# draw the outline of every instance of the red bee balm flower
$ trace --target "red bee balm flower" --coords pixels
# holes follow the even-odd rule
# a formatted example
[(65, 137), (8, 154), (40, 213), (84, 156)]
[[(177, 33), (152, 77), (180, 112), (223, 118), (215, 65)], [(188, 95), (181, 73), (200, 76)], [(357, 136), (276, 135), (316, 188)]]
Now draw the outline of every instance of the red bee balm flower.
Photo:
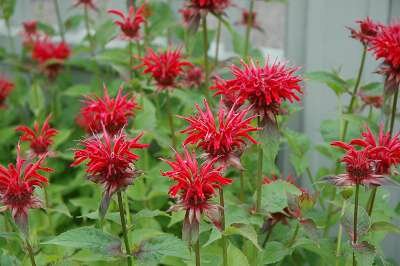
[(181, 132), (189, 135), (184, 142), (184, 144), (196, 144), (203, 149), (211, 159), (216, 159), (223, 162), (224, 166), (226, 164), (235, 166), (241, 169), (241, 166), (239, 157), (246, 143), (245, 142), (246, 139), (253, 143), (258, 143), (248, 134), (259, 129), (250, 125), (252, 119), (256, 117), (256, 115), (248, 117), (249, 107), (245, 109), (235, 111), (235, 107), (233, 107), (228, 111), (221, 107), (219, 108), (217, 118), (214, 117), (206, 100), (204, 100), (205, 112), (196, 103), (196, 108), (198, 112), (197, 116), (185, 117), (181, 117), (189, 123), (189, 126)]
[(360, 146), (361, 147), (372, 150), (370, 154), (371, 159), (375, 160), (375, 173), (381, 175), (389, 175), (391, 166), (396, 165), (400, 163), (400, 143), (399, 134), (397, 134), (393, 137), (390, 136), (390, 132), (385, 133), (381, 125), (378, 136), (375, 136), (368, 127), (367, 127), (365, 132), (361, 133), (363, 138), (359, 139), (355, 139), (351, 141), (351, 144)]
[(367, 46), (378, 34), (382, 26), (378, 23), (373, 22), (369, 17), (365, 18), (367, 19), (355, 21), (359, 24), (359, 30), (358, 30), (348, 27), (351, 33), (351, 37), (355, 39), (360, 41), (362, 44)]
[(187, 87), (191, 87), (196, 88), (200, 87), (200, 86), (204, 81), (205, 77), (203, 71), (200, 67), (192, 66), (194, 67), (190, 67), (187, 71), (185, 71), (183, 78), (183, 85)]
[(145, 66), (144, 74), (151, 73), (153, 78), (156, 80), (159, 89), (172, 88), (176, 86), (176, 81), (177, 77), (181, 75), (183, 71), (183, 66), (192, 66), (191, 62), (182, 61), (182, 56), (180, 50), (168, 51), (156, 53), (151, 49), (149, 49), (146, 56), (142, 59), (142, 63), (139, 67)]
[(378, 72), (386, 76), (386, 82), (385, 87), (390, 90), (398, 89), (400, 82), (400, 23), (394, 23), (390, 25), (382, 27), (381, 31), (371, 42), (371, 49), (374, 53), (377, 59), (383, 59), (383, 63), (382, 63)]
[(6, 99), (10, 93), (14, 88), (14, 84), (5, 78), (0, 76), (0, 109), (4, 107), (6, 105), (4, 104)]
[(213, 168), (215, 160), (210, 160), (201, 165), (197, 161), (195, 154), (191, 154), (184, 146), (184, 152), (183, 156), (175, 152), (175, 161), (171, 161), (163, 160), (171, 167), (171, 171), (162, 172), (162, 175), (167, 177), (176, 182), (169, 190), (170, 197), (177, 198), (177, 204), (171, 207), (171, 211), (185, 210), (186, 214), (183, 224), (182, 235), (183, 239), (193, 242), (197, 240), (199, 229), (199, 224), (202, 214), (205, 214), (219, 229), (221, 225), (218, 206), (212, 203), (210, 200), (222, 186), (230, 184), (233, 180), (222, 177), (221, 168)]
[(235, 24), (239, 24), (243, 26), (247, 26), (250, 25), (250, 27), (254, 28), (260, 31), (264, 31), (263, 30), (257, 21), (256, 16), (257, 18), (257, 14), (254, 10), (251, 14), (249, 10), (242, 10), (242, 20)]
[(58, 131), (50, 126), (49, 123), (51, 116), (49, 115), (44, 122), (41, 129), (36, 121), (35, 121), (33, 129), (23, 125), (17, 127), (16, 130), (22, 132), (21, 141), (25, 141), (30, 143), (30, 147), (33, 154), (37, 156), (43, 155), (43, 154), (48, 152), (49, 147), (53, 142), (54, 136), (58, 134)]
[(23, 22), (23, 26), (22, 37), (23, 46), (30, 49), (31, 47), (32, 49), (33, 44), (40, 36), (39, 32), (37, 30), (37, 21), (33, 20), (31, 21), (27, 21)]
[(17, 149), (17, 153), (16, 164), (10, 164), (6, 167), (0, 165), (0, 201), (4, 208), (10, 210), (14, 219), (23, 232), (27, 233), (27, 228), (28, 210), (32, 208), (41, 208), (41, 201), (34, 194), (35, 187), (42, 187), (47, 184), (48, 180), (39, 172), (52, 172), (52, 169), (41, 166), (47, 154), (42, 155), (35, 163), (28, 162), (21, 158), (19, 143)]
[(50, 41), (48, 37), (44, 37), (44, 38), (40, 40), (36, 40), (33, 44), (32, 55), (32, 59), (36, 60), (41, 66), (46, 74), (51, 78), (55, 78), (59, 72), (61, 68), (63, 63), (70, 55), (70, 49), (67, 43), (62, 42), (57, 44)]
[(122, 95), (122, 88), (120, 88), (115, 98), (110, 98), (106, 87), (104, 85), (104, 94), (103, 98), (96, 97), (94, 98), (87, 96), (84, 102), (84, 106), (80, 109), (80, 115), (77, 122), (88, 132), (98, 133), (103, 131), (103, 124), (109, 134), (117, 134), (128, 122), (129, 117), (134, 115), (134, 110), (139, 107), (134, 97), (128, 98), (128, 95)]
[(332, 176), (326, 177), (326, 180), (338, 186), (350, 186), (358, 184), (367, 185), (374, 185), (378, 186), (383, 184), (384, 179), (382, 175), (375, 173), (375, 161), (371, 157), (371, 153), (377, 152), (369, 149), (356, 150), (354, 146), (340, 141), (335, 141), (331, 143), (331, 145), (344, 149), (346, 152), (340, 161), (345, 164), (346, 168), (346, 174), (341, 174), (336, 176)]
[(229, 0), (188, 0), (190, 1), (189, 6), (196, 9), (202, 10), (206, 10), (210, 12), (218, 14), (223, 13), (224, 10), (231, 5), (231, 1)]
[(93, 9), (93, 10), (97, 10), (97, 7), (95, 5), (93, 0), (76, 0), (74, 4), (74, 8), (75, 7), (82, 5), (86, 8)]
[(243, 69), (236, 66), (231, 66), (231, 71), (234, 76), (233, 79), (221, 82), (221, 79), (217, 79), (217, 83), (211, 88), (217, 90), (217, 95), (227, 96), (228, 99), (238, 99), (238, 101), (248, 100), (251, 105), (254, 112), (273, 121), (275, 117), (280, 111), (280, 106), (282, 102), (287, 100), (291, 102), (296, 101), (301, 101), (297, 93), (303, 93), (299, 83), (303, 80), (294, 74), (298, 68), (291, 68), (281, 63), (275, 62), (271, 65), (267, 61), (264, 67), (260, 67), (251, 60), (249, 65), (242, 61)]
[(124, 189), (129, 185), (133, 183), (134, 178), (138, 176), (139, 172), (135, 168), (134, 164), (140, 157), (132, 152), (133, 149), (142, 149), (149, 146), (146, 144), (140, 144), (139, 141), (143, 134), (141, 134), (131, 140), (121, 131), (112, 137), (103, 127), (103, 134), (94, 135), (85, 139), (81, 143), (84, 148), (75, 150), (75, 156), (72, 166), (76, 166), (86, 161), (88, 179), (103, 186), (105, 190), (103, 195), (103, 199), (100, 210), (100, 213), (103, 217), (108, 207), (109, 201), (113, 193)]
[(115, 24), (119, 26), (122, 32), (122, 36), (128, 39), (137, 39), (139, 38), (139, 34), (140, 26), (145, 21), (143, 11), (144, 13), (144, 6), (142, 6), (135, 12), (134, 6), (130, 6), (129, 8), (129, 12), (126, 16), (122, 11), (114, 9), (108, 10), (109, 13), (119, 16), (122, 20), (120, 21), (115, 21)]
[(358, 96), (359, 95), (361, 99), (364, 104), (362, 107), (362, 108), (368, 105), (376, 108), (379, 109), (383, 106), (384, 102), (384, 97), (381, 95), (368, 95), (363, 92), (359, 92)]

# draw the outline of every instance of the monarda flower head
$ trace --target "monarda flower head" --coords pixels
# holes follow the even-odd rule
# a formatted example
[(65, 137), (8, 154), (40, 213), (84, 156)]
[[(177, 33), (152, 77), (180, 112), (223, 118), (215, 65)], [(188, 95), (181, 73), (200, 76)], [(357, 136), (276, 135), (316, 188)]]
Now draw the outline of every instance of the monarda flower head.
[(34, 123), (33, 129), (32, 129), (25, 125), (21, 125), (16, 128), (16, 131), (23, 133), (19, 140), (30, 143), (30, 147), (33, 157), (40, 156), (49, 152), (49, 147), (52, 145), (54, 136), (58, 135), (58, 131), (50, 126), (49, 121), (51, 117), (50, 114), (46, 119), (41, 127), (38, 122)]
[(185, 210), (186, 212), (183, 223), (182, 234), (182, 238), (192, 243), (198, 238), (199, 230), (199, 225), (202, 214), (206, 215), (219, 229), (221, 227), (219, 206), (210, 201), (213, 197), (222, 186), (230, 184), (232, 180), (222, 176), (221, 167), (214, 168), (215, 160), (208, 160), (200, 165), (196, 158), (195, 154), (190, 153), (184, 146), (184, 153), (181, 155), (175, 152), (175, 161), (163, 160), (171, 167), (171, 171), (162, 172), (162, 175), (168, 177), (174, 182), (169, 191), (170, 198), (177, 198), (177, 204), (171, 207), (170, 211)]
[(195, 9), (202, 11), (210, 12), (215, 14), (219, 14), (223, 13), (225, 9), (231, 5), (231, 1), (229, 0), (187, 0), (189, 1), (188, 6)]
[(182, 82), (183, 86), (191, 88), (199, 88), (204, 81), (205, 77), (204, 73), (202, 69), (202, 68), (195, 66), (191, 67), (189, 67), (184, 73)]
[(183, 144), (195, 144), (203, 150), (210, 159), (216, 159), (225, 166), (233, 165), (237, 168), (242, 169), (239, 158), (243, 151), (247, 140), (255, 144), (257, 142), (251, 137), (249, 133), (258, 130), (258, 128), (251, 126), (251, 122), (257, 115), (250, 116), (248, 115), (250, 107), (240, 110), (235, 110), (234, 105), (229, 111), (220, 106), (217, 114), (215, 118), (206, 100), (204, 100), (204, 104), (205, 110), (203, 111), (196, 103), (197, 115), (188, 117), (181, 117), (189, 123), (189, 126), (180, 132), (188, 135)]
[(376, 59), (383, 59), (383, 61), (378, 71), (378, 72), (386, 77), (385, 88), (387, 91), (391, 92), (399, 88), (400, 80), (400, 22), (397, 22), (387, 26), (382, 26), (380, 33), (376, 37), (372, 39), (370, 48), (375, 55)]
[(183, 68), (186, 66), (192, 66), (191, 63), (182, 59), (181, 50), (168, 50), (164, 52), (155, 53), (152, 49), (148, 49), (146, 56), (142, 58), (142, 64), (137, 67), (145, 67), (143, 73), (145, 74), (150, 73), (155, 80), (157, 85), (159, 89), (173, 88), (177, 86), (176, 80), (183, 72)]
[(353, 145), (340, 141), (334, 141), (330, 145), (338, 147), (346, 151), (345, 155), (342, 157), (341, 162), (345, 164), (346, 172), (345, 174), (340, 174), (336, 176), (329, 176), (325, 178), (328, 182), (332, 183), (337, 186), (342, 186), (365, 185), (369, 186), (371, 185), (378, 186), (382, 185), (385, 180), (383, 176), (375, 173), (376, 165), (376, 161), (371, 158), (371, 154), (377, 152), (376, 150), (366, 149), (357, 150)]
[(71, 52), (69, 46), (65, 42), (55, 43), (51, 42), (47, 36), (37, 40), (33, 43), (32, 54), (32, 59), (38, 62), (40, 66), (44, 72), (50, 79), (54, 79), (58, 74), (65, 60), (69, 58)]
[(285, 101), (293, 102), (301, 100), (298, 94), (302, 94), (300, 83), (303, 80), (298, 76), (294, 74), (299, 68), (289, 67), (282, 63), (276, 62), (270, 64), (267, 59), (265, 66), (262, 67), (250, 60), (249, 65), (242, 61), (243, 68), (234, 65), (230, 68), (234, 78), (223, 82), (219, 78), (212, 88), (217, 90), (216, 95), (220, 95), (225, 96), (229, 99), (235, 98), (241, 101), (247, 100), (252, 106), (254, 113), (258, 114), (264, 118), (264, 122), (269, 121), (275, 121), (276, 117), (280, 112), (281, 104)]
[(128, 39), (139, 39), (140, 35), (139, 36), (140, 30), (140, 26), (145, 20), (143, 12), (144, 12), (144, 7), (143, 5), (135, 11), (135, 7), (131, 6), (129, 8), (128, 14), (125, 15), (121, 10), (111, 9), (107, 12), (118, 16), (122, 19), (120, 20), (115, 21), (115, 24), (119, 26), (122, 32), (122, 37)]
[(115, 135), (110, 135), (104, 127), (102, 134), (93, 135), (81, 141), (82, 148), (75, 150), (74, 161), (71, 166), (76, 166), (86, 161), (86, 171), (88, 175), (88, 179), (93, 182), (102, 185), (104, 189), (102, 202), (99, 209), (101, 217), (105, 216), (111, 197), (115, 192), (123, 190), (129, 185), (133, 183), (134, 179), (139, 175), (139, 171), (135, 168), (134, 164), (140, 157), (132, 151), (135, 149), (144, 149), (149, 145), (138, 143), (143, 134), (139, 134), (136, 138), (130, 139), (121, 131)]
[(35, 41), (39, 38), (40, 38), (40, 35), (37, 29), (37, 21), (35, 20), (29, 20), (31, 21), (27, 21), (23, 22), (22, 41), (24, 47), (30, 49), (32, 48)]
[(243, 9), (242, 12), (242, 20), (234, 24), (239, 25), (241, 25), (246, 27), (249, 26), (260, 31), (263, 31), (262, 27), (259, 24), (256, 18), (257, 17), (257, 13), (254, 11), (250, 12), (249, 10), (245, 9)]
[(392, 137), (391, 136), (390, 132), (385, 132), (382, 125), (377, 136), (373, 134), (370, 128), (366, 127), (366, 130), (362, 134), (362, 138), (352, 140), (350, 144), (359, 146), (363, 148), (371, 150), (369, 157), (375, 162), (375, 174), (382, 175), (390, 175), (392, 165), (393, 166), (397, 166), (400, 162), (400, 144), (399, 133)]
[(28, 210), (34, 208), (41, 208), (41, 200), (34, 195), (34, 191), (36, 187), (42, 187), (48, 183), (47, 178), (41, 173), (46, 172), (52, 172), (51, 168), (44, 167), (43, 164), (47, 154), (41, 155), (36, 162), (28, 162), (21, 157), (20, 150), (20, 146), (18, 143), (17, 148), (16, 164), (10, 164), (6, 167), (0, 165), (0, 201), (3, 206), (2, 210), (10, 210), (16, 223), (25, 234), (28, 230)]
[(5, 101), (8, 96), (14, 88), (14, 84), (4, 77), (3, 78), (0, 74), (0, 109), (5, 107)]
[(351, 34), (351, 38), (358, 40), (365, 46), (368, 46), (373, 39), (378, 35), (380, 30), (382, 26), (378, 23), (376, 23), (373, 21), (368, 17), (363, 20), (359, 20), (355, 22), (359, 25), (359, 29), (356, 29), (348, 27), (348, 30), (349, 28)]
[(89, 133), (102, 133), (103, 125), (109, 134), (117, 134), (122, 128), (128, 124), (128, 119), (134, 115), (134, 110), (138, 108), (138, 106), (135, 97), (130, 97), (122, 94), (122, 88), (119, 89), (115, 99), (109, 96), (107, 87), (104, 84), (104, 94), (103, 98), (86, 96), (78, 118), (77, 119), (78, 124), (84, 128)]
[(362, 91), (358, 93), (358, 95), (363, 103), (363, 104), (360, 109), (364, 109), (365, 106), (368, 106), (373, 107), (378, 109), (382, 108), (382, 107), (384, 103), (384, 99), (383, 95), (372, 95), (366, 94)]
[(98, 10), (95, 4), (94, 5), (94, 0), (75, 0), (75, 2), (73, 6), (75, 7), (82, 6), (85, 8), (94, 10)]

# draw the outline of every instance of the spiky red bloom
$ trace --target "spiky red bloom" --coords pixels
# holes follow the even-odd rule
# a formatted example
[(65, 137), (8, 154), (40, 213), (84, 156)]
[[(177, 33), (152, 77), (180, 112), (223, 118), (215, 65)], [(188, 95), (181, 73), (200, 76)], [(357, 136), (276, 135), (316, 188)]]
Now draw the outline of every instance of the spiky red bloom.
[(251, 60), (249, 64), (242, 61), (243, 70), (234, 64), (230, 69), (235, 78), (222, 82), (220, 78), (212, 88), (217, 90), (216, 95), (226, 96), (229, 100), (234, 99), (241, 101), (247, 100), (252, 106), (254, 112), (270, 120), (274, 120), (276, 115), (279, 114), (281, 104), (285, 101), (300, 101), (298, 94), (303, 93), (300, 84), (302, 79), (294, 74), (299, 68), (289, 67), (282, 63), (276, 62), (269, 64), (268, 60), (263, 68)]
[(205, 76), (203, 71), (202, 68), (195, 66), (188, 68), (185, 72), (183, 76), (183, 86), (187, 87), (191, 87), (196, 88), (200, 87), (203, 82), (204, 82)]
[(366, 127), (366, 131), (362, 132), (362, 138), (352, 140), (350, 144), (355, 145), (371, 150), (369, 157), (374, 160), (374, 164), (375, 174), (382, 175), (389, 175), (390, 173), (391, 167), (400, 163), (400, 143), (399, 134), (394, 135), (396, 136), (391, 137), (390, 132), (385, 132), (382, 125), (377, 136), (374, 135), (370, 129), (371, 128)]
[(235, 23), (244, 26), (246, 26), (251, 25), (249, 26), (260, 31), (263, 31), (257, 20), (257, 13), (254, 11), (250, 13), (250, 11), (245, 9), (243, 9), (242, 12), (242, 17), (241, 21)]
[(183, 144), (195, 144), (199, 147), (212, 159), (216, 159), (226, 165), (232, 165), (238, 168), (241, 168), (239, 157), (242, 153), (247, 140), (253, 143), (258, 143), (248, 133), (255, 131), (259, 129), (250, 125), (251, 122), (257, 115), (248, 116), (248, 114), (250, 107), (236, 111), (234, 106), (228, 111), (220, 106), (218, 113), (215, 118), (206, 100), (204, 100), (205, 111), (203, 111), (197, 103), (195, 106), (198, 112), (195, 116), (185, 117), (181, 117), (189, 123), (189, 126), (180, 132), (188, 135)]
[(8, 96), (14, 88), (14, 84), (4, 77), (0, 76), (0, 109), (4, 107), (5, 105), (5, 101)]
[(388, 89), (397, 89), (400, 83), (400, 23), (394, 23), (387, 26), (381, 27), (381, 32), (370, 42), (371, 46), (370, 50), (371, 49), (374, 53), (377, 59), (383, 59), (383, 62), (380, 67), (378, 73), (383, 74), (386, 78), (386, 82), (385, 87)]
[(353, 28), (348, 27), (351, 33), (351, 37), (355, 39), (360, 41), (362, 44), (367, 46), (378, 34), (382, 26), (382, 25), (373, 21), (368, 17), (364, 19), (356, 21), (357, 24), (359, 24), (359, 29), (357, 30)]
[(176, 80), (183, 72), (183, 67), (188, 66), (193, 66), (190, 62), (182, 60), (181, 50), (168, 50), (164, 52), (155, 53), (152, 49), (148, 49), (147, 55), (142, 58), (142, 63), (139, 67), (145, 67), (143, 74), (151, 73), (152, 77), (156, 80), (158, 88), (161, 89), (172, 88), (176, 87)]
[(189, 0), (189, 6), (196, 9), (203, 10), (217, 14), (223, 13), (224, 10), (231, 5), (231, 1), (229, 0)]
[(28, 126), (22, 125), (18, 126), (15, 130), (23, 133), (20, 139), (22, 141), (29, 142), (32, 153), (36, 156), (40, 156), (48, 152), (51, 144), (52, 146), (54, 136), (58, 134), (58, 131), (50, 126), (49, 121), (51, 117), (50, 114), (44, 122), (40, 129), (39, 123), (35, 122), (33, 129), (29, 128)]
[(69, 57), (71, 52), (68, 44), (64, 42), (56, 43), (51, 42), (47, 36), (43, 37), (45, 38), (37, 39), (33, 44), (32, 55), (32, 59), (37, 61), (40, 65), (45, 73), (51, 78), (55, 78), (59, 72), (65, 60)]
[(175, 161), (163, 160), (171, 167), (171, 171), (162, 172), (162, 175), (168, 177), (176, 183), (170, 187), (169, 194), (171, 198), (177, 198), (177, 204), (172, 207), (171, 210), (185, 210), (186, 212), (182, 231), (183, 239), (190, 241), (197, 239), (201, 215), (205, 214), (217, 227), (221, 227), (218, 206), (212, 203), (211, 199), (222, 186), (230, 184), (233, 180), (223, 177), (221, 172), (222, 168), (214, 168), (215, 160), (209, 160), (200, 165), (199, 164), (194, 153), (192, 155), (184, 146), (184, 152), (182, 156), (175, 151)]
[(23, 22), (22, 40), (23, 46), (30, 49), (31, 47), (32, 49), (33, 44), (40, 36), (39, 32), (37, 30), (37, 21), (35, 20), (29, 20), (31, 21), (27, 21)]
[(118, 16), (122, 19), (119, 21), (115, 21), (115, 24), (119, 26), (122, 32), (122, 36), (128, 39), (138, 39), (139, 37), (140, 25), (145, 21), (143, 11), (144, 11), (144, 7), (143, 5), (135, 11), (135, 8), (132, 6), (129, 7), (129, 11), (127, 15), (125, 15), (121, 10), (111, 9), (107, 12)]
[(181, 13), (183, 25), (186, 27), (189, 27), (192, 23), (194, 19), (198, 14), (198, 12), (196, 9), (186, 6), (185, 6), (179, 10), (180, 15)]
[(95, 5), (93, 0), (76, 0), (73, 6), (76, 7), (81, 5), (85, 7), (83, 8), (88, 8), (90, 9), (97, 10), (97, 9), (96, 5)]
[(384, 180), (383, 176), (375, 173), (375, 165), (376, 161), (371, 158), (371, 154), (380, 151), (377, 149), (366, 149), (356, 150), (354, 146), (341, 141), (334, 141), (330, 145), (338, 147), (346, 151), (345, 155), (343, 156), (341, 160), (345, 165), (346, 169), (346, 173), (335, 176), (326, 177), (327, 181), (328, 181), (338, 186), (350, 186), (358, 184), (359, 185), (372, 185), (379, 186), (383, 184)]
[(103, 131), (103, 125), (110, 134), (117, 134), (122, 128), (128, 124), (128, 119), (134, 115), (134, 110), (138, 108), (138, 106), (135, 97), (128, 98), (128, 95), (122, 95), (122, 88), (119, 89), (116, 97), (112, 98), (110, 97), (106, 86), (104, 86), (104, 94), (103, 98), (86, 96), (86, 98), (83, 103), (78, 120), (80, 125), (88, 132), (98, 133)]
[(41, 201), (34, 194), (35, 187), (42, 187), (48, 183), (47, 178), (43, 176), (41, 172), (52, 172), (52, 169), (43, 166), (44, 159), (46, 158), (46, 154), (42, 155), (35, 163), (29, 162), (21, 158), (19, 145), (18, 143), (17, 150), (16, 164), (10, 164), (6, 167), (0, 165), (0, 201), (5, 209), (9, 209), (12, 213), (12, 215), (18, 225), (22, 230), (26, 231), (27, 226), (28, 210), (32, 208), (37, 208), (41, 207)]
[(134, 149), (142, 149), (148, 147), (148, 145), (139, 143), (139, 141), (143, 134), (140, 134), (133, 139), (129, 139), (122, 131), (115, 135), (110, 135), (104, 127), (102, 134), (93, 135), (80, 142), (83, 148), (75, 150), (75, 156), (72, 166), (76, 166), (86, 161), (86, 171), (88, 174), (88, 179), (95, 183), (101, 184), (104, 187), (106, 195), (110, 196), (117, 191), (123, 190), (132, 183), (138, 172), (135, 168), (134, 164), (140, 157), (133, 152)]
[(376, 108), (379, 109), (383, 106), (384, 102), (384, 97), (381, 95), (368, 95), (362, 92), (360, 92), (359, 95), (361, 99), (364, 104), (363, 107), (368, 105)]

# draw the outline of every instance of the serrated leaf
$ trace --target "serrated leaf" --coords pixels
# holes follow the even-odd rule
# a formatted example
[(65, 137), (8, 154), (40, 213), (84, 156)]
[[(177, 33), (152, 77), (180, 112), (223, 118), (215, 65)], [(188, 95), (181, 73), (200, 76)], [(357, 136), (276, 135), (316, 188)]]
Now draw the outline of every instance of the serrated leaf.
[(220, 231), (214, 227), (211, 230), (211, 232), (209, 236), (209, 238), (205, 244), (202, 246), (205, 247), (216, 241), (216, 240), (221, 239), (222, 235)]
[(312, 72), (306, 73), (305, 78), (311, 80), (320, 82), (324, 83), (335, 92), (336, 95), (340, 95), (347, 91), (347, 85), (346, 81), (341, 78), (335, 73), (328, 72), (324, 71), (314, 71), (316, 72)]
[(262, 263), (265, 264), (269, 264), (276, 263), (280, 261), (290, 254), (290, 250), (285, 246), (282, 243), (274, 241), (269, 241), (271, 242), (267, 242), (266, 246), (263, 251), (262, 254)]
[(82, 21), (83, 21), (84, 17), (83, 15), (74, 15), (69, 17), (65, 20), (64, 25), (66, 30), (74, 30), (78, 28)]
[(36, 117), (38, 117), (40, 113), (44, 110), (45, 104), (45, 97), (43, 93), (42, 89), (37, 83), (33, 84), (30, 92), (30, 96), (29, 105), (31, 110), (32, 110)]
[(151, 131), (154, 130), (157, 124), (156, 117), (156, 109), (153, 103), (145, 97), (144, 97), (139, 100), (142, 109), (138, 112), (135, 118), (135, 122), (134, 123), (136, 128), (141, 128), (139, 129)]
[(65, 95), (73, 97), (82, 97), (82, 96), (90, 94), (91, 90), (90, 86), (89, 86), (85, 84), (76, 84), (66, 89), (62, 94)]
[(134, 215), (134, 219), (147, 218), (152, 218), (158, 216), (165, 216), (169, 217), (169, 216), (166, 212), (158, 210), (154, 210), (144, 209)]
[(236, 225), (229, 226), (229, 227), (225, 229), (225, 234), (228, 235), (233, 235), (235, 234), (240, 235), (245, 238), (251, 241), (255, 247), (259, 249), (260, 250), (262, 250), (263, 249), (259, 246), (258, 241), (257, 233), (253, 227), (249, 225), (243, 224), (234, 224)]
[(378, 221), (380, 222), (376, 222), (371, 225), (370, 230), (371, 231), (375, 232), (380, 231), (395, 233), (400, 234), (400, 227), (397, 226), (388, 222), (384, 221)]
[(282, 180), (278, 180), (269, 184), (263, 185), (262, 190), (262, 208), (271, 213), (278, 212), (282, 211), (284, 208), (288, 207), (288, 194), (297, 196), (301, 194), (301, 191), (294, 185)]
[(74, 229), (65, 232), (59, 235), (48, 241), (41, 243), (47, 245), (55, 245), (74, 248), (77, 249), (87, 249), (109, 255), (116, 256), (121, 254), (121, 241), (117, 238), (98, 229), (91, 227), (82, 227)]

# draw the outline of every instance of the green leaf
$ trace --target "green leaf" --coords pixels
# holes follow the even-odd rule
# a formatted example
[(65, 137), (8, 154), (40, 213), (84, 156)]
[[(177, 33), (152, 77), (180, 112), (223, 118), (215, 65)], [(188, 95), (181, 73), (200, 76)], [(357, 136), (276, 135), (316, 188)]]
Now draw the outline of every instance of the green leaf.
[(96, 27), (96, 32), (94, 36), (94, 42), (100, 47), (104, 48), (107, 43), (114, 37), (115, 37), (118, 31), (113, 21), (109, 20), (108, 20)]
[(31, 89), (30, 92), (30, 96), (29, 105), (31, 110), (32, 110), (37, 118), (44, 109), (45, 105), (45, 97), (43, 93), (42, 88), (36, 83), (34, 84), (33, 84)]
[(1, 18), (2, 18), (7, 21), (11, 18), (14, 12), (15, 7), (16, 3), (16, 0), (1, 0), (0, 3)]
[(60, 145), (66, 141), (71, 134), (71, 130), (66, 129), (63, 129), (59, 130), (58, 134), (54, 137), (54, 142), (52, 146), (54, 150), (55, 149)]
[(222, 235), (220, 231), (214, 227), (213, 227), (209, 236), (209, 238), (207, 242), (202, 246), (205, 247), (209, 245), (219, 239), (221, 239)]
[(347, 85), (346, 81), (339, 77), (338, 74), (324, 71), (318, 71), (314, 72), (310, 72), (305, 75), (305, 78), (315, 81), (317, 81), (325, 84), (334, 91), (336, 95), (340, 95), (347, 91)]
[(190, 253), (188, 249), (187, 244), (173, 235), (168, 234), (164, 234), (150, 239), (145, 241), (141, 245), (140, 252), (139, 250), (137, 256), (139, 264), (148, 265), (157, 264), (164, 256), (179, 257), (177, 258), (188, 259), (190, 258)]
[(261, 252), (262, 248), (259, 246), (258, 241), (257, 233), (255, 230), (252, 226), (243, 224), (235, 224), (226, 228), (225, 233), (227, 235), (233, 235), (235, 234), (240, 235), (245, 238), (251, 241), (255, 247), (257, 247)]
[(136, 116), (135, 121), (135, 127), (144, 130), (153, 131), (156, 127), (157, 123), (156, 116), (156, 109), (152, 102), (145, 97), (144, 97), (140, 99), (141, 109)]
[(376, 222), (371, 225), (370, 230), (371, 231), (375, 232), (380, 231), (395, 233), (400, 234), (400, 228), (397, 226), (388, 222), (384, 221), (378, 221), (380, 222)]
[(301, 194), (301, 191), (295, 186), (283, 180), (278, 180), (269, 184), (263, 185), (262, 190), (263, 188), (262, 195), (262, 207), (268, 212), (272, 213), (277, 212), (281, 212), (284, 208), (288, 207), (288, 194), (297, 196)]
[(227, 264), (230, 266), (248, 266), (250, 265), (247, 259), (247, 258), (240, 249), (239, 249), (232, 244), (230, 243), (228, 247), (227, 253), (228, 255), (228, 260)]
[(76, 84), (66, 89), (66, 90), (61, 94), (73, 97), (82, 97), (82, 96), (90, 94), (91, 90), (90, 86), (89, 86), (86, 84)]
[(169, 216), (166, 212), (158, 210), (154, 210), (144, 209), (134, 215), (134, 219), (147, 218), (152, 218), (158, 216), (165, 216), (169, 217)]
[(93, 251), (114, 256), (121, 254), (121, 243), (119, 239), (98, 229), (91, 227), (82, 227), (74, 229), (65, 232), (48, 241), (41, 243), (47, 245), (56, 245), (65, 247), (69, 247), (77, 249), (89, 249)]
[[(366, 211), (362, 206), (358, 206), (357, 225), (357, 234), (358, 238), (359, 238), (366, 234), (368, 231), (370, 227), (370, 219)], [(351, 204), (346, 207), (344, 214), (342, 218), (341, 223), (345, 229), (350, 235), (351, 240), (353, 235), (354, 229), (354, 206), (355, 205)]]
[(41, 31), (42, 31), (48, 35), (52, 36), (55, 35), (55, 31), (56, 32), (52, 26), (43, 22), (39, 21), (38, 20), (37, 25), (38, 29)]
[(262, 263), (265, 264), (269, 264), (276, 263), (282, 260), (288, 255), (290, 254), (290, 250), (285, 246), (282, 243), (274, 241), (269, 241), (271, 242), (267, 242), (266, 246), (263, 251), (262, 254)]
[(64, 23), (65, 28), (67, 31), (70, 30), (74, 30), (78, 29), (79, 25), (80, 25), (84, 18), (84, 16), (82, 15), (73, 15), (66, 19), (66, 21)]

